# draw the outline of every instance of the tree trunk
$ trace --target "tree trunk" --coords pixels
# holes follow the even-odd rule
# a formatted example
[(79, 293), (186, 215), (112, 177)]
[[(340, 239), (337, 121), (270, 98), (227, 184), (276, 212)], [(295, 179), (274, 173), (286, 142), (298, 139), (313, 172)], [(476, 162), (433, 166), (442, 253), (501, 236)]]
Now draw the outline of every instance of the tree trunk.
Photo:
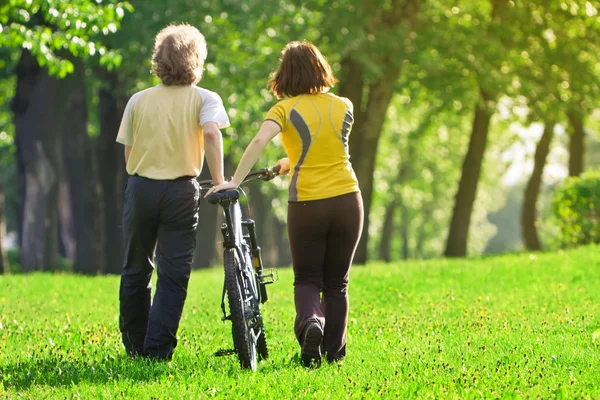
[(59, 255), (64, 258), (66, 258), (73, 262), (75, 261), (76, 249), (75, 237), (73, 223), (73, 211), (69, 191), (69, 183), (62, 177), (59, 187), (59, 206), (58, 210), (59, 226)]
[[(203, 199), (200, 201), (199, 216), (199, 223), (196, 235), (196, 249), (193, 264), (193, 269), (207, 268), (216, 264), (216, 245), (218, 230), (218, 216), (221, 211), (220, 206), (212, 205)], [(205, 180), (212, 179), (208, 167), (205, 165), (199, 178), (201, 180)]]
[[(414, 255), (419, 258), (424, 258), (424, 247), (427, 240), (427, 229), (428, 223), (435, 223), (434, 218), (434, 214), (438, 207), (438, 203), (441, 196), (440, 191), (447, 189), (434, 179), (431, 183), (430, 191), (431, 195), (430, 200), (420, 206), (421, 208), (419, 212), (421, 218), (421, 223), (417, 229), (417, 234)], [(425, 165), (425, 168), (433, 169), (435, 165)], [(436, 227), (434, 232), (437, 232), (438, 228)], [(435, 238), (438, 239), (437, 235)]]
[(534, 158), (534, 168), (525, 190), (524, 198), (521, 215), (521, 225), (524, 242), (527, 250), (536, 251), (542, 250), (542, 245), (539, 239), (536, 224), (536, 207), (539, 193), (542, 182), (543, 172), (550, 149), (555, 123), (547, 121), (541, 138), (537, 146)]
[[(340, 75), (342, 79), (340, 86), (340, 95), (349, 98), (354, 105), (354, 124), (350, 138), (350, 153), (353, 167), (359, 182), (363, 203), (365, 218), (361, 238), (353, 260), (355, 264), (366, 264), (369, 236), (369, 214), (371, 210), (371, 201), (373, 193), (373, 174), (379, 139), (385, 118), (400, 71), (401, 63), (391, 60), (394, 55), (392, 49), (388, 53), (375, 55), (379, 64), (383, 66), (384, 70), (380, 76), (368, 85), (368, 99), (364, 101), (365, 86), (366, 82), (363, 68), (360, 62), (350, 56), (342, 58)], [(378, 14), (371, 23), (383, 27), (390, 32), (402, 27), (413, 29), (416, 24), (416, 19), (419, 9), (419, 2), (414, 0), (392, 1), (388, 12)]]
[[(366, 81), (361, 63), (347, 56), (342, 60), (340, 74), (342, 81), (340, 88), (340, 95), (349, 98), (354, 106), (354, 124), (350, 138), (350, 151), (353, 167), (360, 185), (364, 209), (364, 221), (362, 235), (354, 257), (354, 264), (365, 264), (368, 256), (369, 225), (373, 186), (373, 178), (378, 144), (387, 111), (399, 76), (401, 63), (391, 61), (394, 55), (392, 50), (387, 54), (380, 54), (378, 61), (384, 68), (383, 73), (374, 81), (369, 84), (367, 101), (363, 101)], [(414, 0), (392, 1), (390, 10), (379, 15), (380, 21), (372, 21), (391, 31), (401, 26), (412, 29), (416, 24), (416, 19), (419, 9), (419, 2)]]
[(210, 204), (206, 201), (202, 200), (200, 205), (199, 214), (199, 226), (196, 234), (197, 240), (197, 245), (194, 259), (193, 268), (198, 269), (207, 268), (215, 265), (218, 258), (216, 252), (217, 247), (216, 244), (219, 232), (218, 221), (219, 212), (221, 212), (221, 208)]
[(58, 181), (61, 165), (60, 149), (62, 126), (66, 111), (66, 101), (56, 101), (63, 98), (70, 92), (69, 84), (50, 76), (46, 69), (39, 67), (36, 59), (28, 51), (23, 51), (16, 70), (17, 78), (17, 86), (13, 104), (15, 128), (19, 148), (18, 155), (22, 163), (25, 192), (22, 221), (21, 264), (23, 272), (38, 270), (55, 269), (57, 265), (58, 231)]
[(400, 230), (402, 241), (402, 259), (407, 260), (410, 256), (410, 222), (409, 213), (407, 208), (404, 203), (400, 203), (401, 213), (401, 217)]
[(447, 257), (465, 257), (467, 253), (467, 245), (472, 211), (476, 197), (478, 184), (486, 146), (492, 112), (488, 110), (486, 103), (488, 99), (485, 93), (481, 92), (481, 97), (476, 108), (468, 150), (462, 166), (462, 172), (456, 197), (444, 255)]
[(394, 222), (396, 211), (397, 206), (397, 202), (394, 197), (385, 209), (384, 224), (382, 228), (381, 239), (379, 249), (379, 259), (386, 262), (391, 262), (391, 250), (392, 240), (394, 228)]
[(22, 151), (22, 146), (21, 148), (19, 137), (15, 135), (14, 141), (16, 150), (15, 153), (16, 175), (18, 188), (18, 197), (17, 220), (17, 242), (19, 249), (22, 248), (23, 238), (24, 205), (26, 196), (25, 173), (25, 169)]
[(74, 73), (64, 79), (72, 81), (72, 90), (68, 100), (67, 117), (65, 121), (62, 148), (64, 167), (64, 180), (66, 187), (70, 211), (67, 216), (70, 220), (68, 232), (72, 232), (72, 243), (74, 244), (73, 267), (74, 272), (89, 274), (95, 274), (102, 271), (104, 265), (101, 248), (98, 244), (98, 238), (101, 234), (100, 208), (98, 204), (99, 193), (94, 166), (94, 157), (93, 144), (87, 129), (88, 113), (84, 65), (80, 62), (74, 60), (75, 68)]
[[(350, 57), (346, 57), (340, 62), (341, 68), (340, 74), (339, 95), (347, 98), (353, 103), (353, 112), (354, 116), (353, 131), (362, 131), (365, 117), (363, 101), (363, 93), (365, 86), (364, 70), (360, 63)], [(358, 159), (360, 148), (352, 150)], [(358, 142), (358, 137), (353, 139)]]
[(292, 265), (291, 254), (288, 236), (287, 233), (287, 224), (278, 220), (275, 227), (276, 229), (276, 245), (279, 253), (278, 258), (278, 267), (288, 267)]
[(262, 250), (262, 258), (265, 265), (276, 266), (278, 254), (274, 241), (274, 228), (272, 213), (268, 198), (261, 192), (259, 185), (255, 182), (246, 189), (249, 194), (250, 204), (250, 212), (248, 216), (256, 222), (256, 233), (258, 243)]
[(122, 218), (124, 199), (124, 192), (126, 181), (126, 174), (124, 160), (124, 147), (116, 142), (116, 138), (127, 100), (121, 92), (117, 72), (102, 72), (107, 86), (100, 89), (99, 94), (98, 114), (100, 125), (100, 134), (95, 140), (97, 160), (97, 168), (100, 187), (100, 194), (99, 201), (103, 216), (100, 240), (102, 245), (105, 265), (103, 269), (106, 273), (120, 274), (122, 268), (124, 252), (122, 230)]
[(6, 255), (4, 248), (3, 241), (6, 235), (5, 212), (5, 198), (3, 186), (3, 180), (4, 179), (0, 178), (0, 275), (8, 272), (8, 267)]
[(582, 174), (584, 170), (585, 146), (585, 137), (583, 116), (580, 110), (572, 109), (567, 114), (572, 130), (570, 138), (569, 149), (569, 176), (578, 176)]
[[(367, 254), (369, 234), (369, 215), (371, 206), (373, 186), (373, 174), (375, 166), (378, 144), (388, 107), (392, 98), (394, 85), (390, 82), (396, 82), (399, 75), (399, 68), (393, 67), (369, 87), (369, 95), (366, 112), (360, 112), (355, 115), (356, 122), (350, 137), (350, 150), (353, 167), (360, 185), (365, 217), (362, 234), (354, 259), (355, 264), (364, 264), (367, 260)], [(358, 118), (363, 118), (363, 123), (358, 122)], [(341, 90), (340, 95), (348, 97)]]
[[(396, 185), (400, 187), (409, 179), (413, 176), (414, 170), (412, 165), (417, 146), (420, 140), (431, 124), (433, 116), (439, 112), (439, 107), (430, 109), (414, 131), (411, 132), (408, 137), (406, 150), (397, 168), (398, 172), (394, 181)], [(396, 209), (400, 207), (402, 215), (402, 220), (405, 221), (404, 214), (408, 212), (402, 201), (402, 196), (400, 192), (394, 193), (390, 203), (386, 209), (379, 251), (379, 258), (387, 262), (391, 261), (391, 241), (393, 236), (394, 226), (394, 217)], [(403, 259), (408, 258), (408, 237), (403, 243)]]
[(286, 225), (278, 219), (271, 204), (272, 198), (262, 193), (260, 189), (260, 183), (250, 185), (250, 202), (251, 218), (257, 222), (257, 237), (259, 245), (262, 250), (262, 258), (266, 268), (285, 266), (289, 266), (291, 262), (291, 258), (286, 233)]
[[(201, 199), (199, 215), (199, 224), (196, 235), (196, 249), (193, 264), (193, 269), (206, 268), (222, 263), (222, 254), (223, 248), (220, 227), (223, 221), (223, 211), (221, 207), (217, 205), (212, 205)], [(224, 171), (233, 171), (232, 170), (236, 167), (230, 155), (224, 155)], [(205, 162), (199, 179), (204, 180), (212, 179), (209, 169)], [(228, 174), (225, 172), (225, 178)]]
[[(423, 248), (425, 243), (426, 237), (426, 225), (427, 221), (430, 221), (433, 216), (434, 210), (434, 204), (435, 200), (433, 200), (427, 204), (423, 207), (421, 209), (422, 222), (418, 229), (417, 238), (415, 248), (415, 256), (419, 258), (423, 258)], [(435, 199), (436, 195), (434, 194), (433, 198)]]

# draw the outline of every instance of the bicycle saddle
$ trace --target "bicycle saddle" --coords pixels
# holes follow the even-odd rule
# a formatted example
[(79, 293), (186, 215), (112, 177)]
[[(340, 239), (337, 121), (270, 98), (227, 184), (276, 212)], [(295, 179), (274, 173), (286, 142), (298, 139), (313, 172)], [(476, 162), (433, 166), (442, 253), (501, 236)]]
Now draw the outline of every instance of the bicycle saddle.
[(231, 190), (228, 190), (214, 193), (208, 196), (207, 199), (210, 204), (216, 204), (224, 200), (235, 200), (239, 199), (239, 191), (235, 189)]

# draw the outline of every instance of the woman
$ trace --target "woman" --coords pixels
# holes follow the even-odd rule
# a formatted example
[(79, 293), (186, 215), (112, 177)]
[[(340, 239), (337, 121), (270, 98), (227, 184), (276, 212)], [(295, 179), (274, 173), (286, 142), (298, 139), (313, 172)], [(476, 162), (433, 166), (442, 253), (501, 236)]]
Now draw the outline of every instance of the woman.
[[(223, 158), (221, 129), (230, 125), (219, 94), (195, 86), (201, 78), (207, 52), (204, 36), (195, 28), (187, 24), (166, 27), (157, 35), (152, 59), (153, 71), (163, 83), (133, 95), (127, 104), (116, 141), (125, 145), (125, 163), (129, 176), (126, 189), (123, 222), (125, 253), (120, 289), (120, 328), (125, 349), (130, 356), (141, 355), (160, 360), (170, 360), (177, 343), (177, 332), (186, 295), (196, 241), (199, 189), (196, 178), (200, 173), (205, 152), (208, 166), (214, 182), (223, 183)], [(155, 250), (158, 263), (157, 289), (151, 306), (151, 280)]]
[(327, 355), (328, 361), (342, 360), (346, 353), (346, 334), (348, 314), (348, 287), (349, 271), (362, 228), (363, 208), (357, 180), (349, 161), (348, 138), (353, 120), (351, 101), (326, 92), (337, 82), (327, 61), (313, 44), (306, 42), (292, 42), (284, 48), (278, 69), (269, 83), (272, 92), (281, 99), (267, 114), (261, 128), (244, 153), (233, 178), (230, 182), (215, 186), (209, 193), (236, 188), (253, 166), (266, 145), (281, 131), (284, 148), (288, 156), (278, 162), (282, 174), (292, 170), (289, 187), (288, 230), (294, 273), (294, 295), (296, 310), (295, 333), (301, 347), (301, 360), (305, 366), (319, 365), (323, 350)]

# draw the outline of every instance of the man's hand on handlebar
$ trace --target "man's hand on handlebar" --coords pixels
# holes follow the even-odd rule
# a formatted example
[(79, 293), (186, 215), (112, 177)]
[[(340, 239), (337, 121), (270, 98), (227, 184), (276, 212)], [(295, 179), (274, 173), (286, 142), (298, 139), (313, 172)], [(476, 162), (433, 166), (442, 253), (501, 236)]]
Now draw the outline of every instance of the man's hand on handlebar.
[(276, 165), (280, 167), (280, 169), (278, 173), (280, 175), (285, 175), (289, 173), (290, 169), (290, 163), (289, 158), (286, 157), (279, 160)]
[(229, 182), (226, 182), (212, 187), (208, 190), (204, 197), (206, 198), (211, 194), (226, 190), (235, 189), (240, 185), (232, 181)]

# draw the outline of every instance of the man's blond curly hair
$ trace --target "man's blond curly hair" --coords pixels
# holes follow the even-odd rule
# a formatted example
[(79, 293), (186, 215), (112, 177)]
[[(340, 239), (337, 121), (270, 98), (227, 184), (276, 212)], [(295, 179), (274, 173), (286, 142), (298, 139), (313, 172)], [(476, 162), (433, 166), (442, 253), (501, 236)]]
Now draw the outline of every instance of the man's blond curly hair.
[(193, 85), (200, 81), (203, 72), (204, 64), (207, 54), (206, 42), (204, 37), (199, 30), (192, 26), (187, 24), (181, 24), (179, 25), (170, 25), (163, 29), (156, 35), (154, 49), (152, 57), (152, 72), (161, 80), (164, 85)]

